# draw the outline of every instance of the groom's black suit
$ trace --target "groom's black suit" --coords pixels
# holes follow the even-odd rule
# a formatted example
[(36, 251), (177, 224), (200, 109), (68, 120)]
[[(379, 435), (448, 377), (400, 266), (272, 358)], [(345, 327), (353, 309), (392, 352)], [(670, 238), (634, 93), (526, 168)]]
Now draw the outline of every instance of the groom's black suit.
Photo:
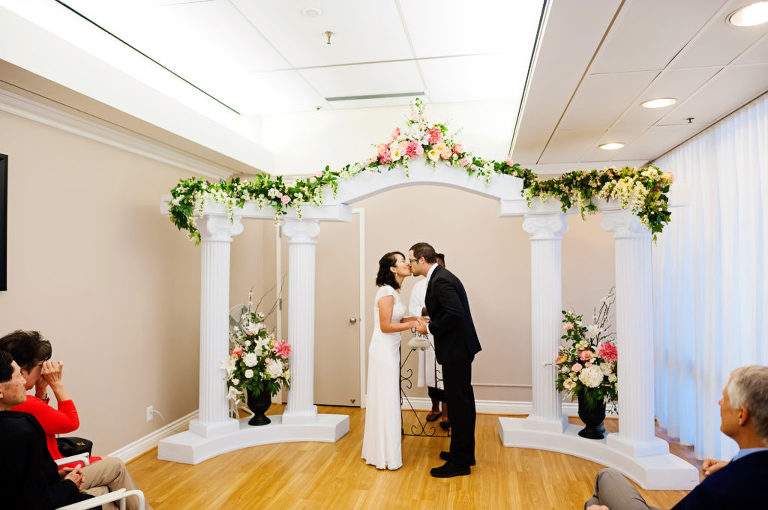
[(435, 338), (435, 352), (437, 361), (441, 364), (447, 405), (452, 430), (450, 449), (453, 462), (466, 468), (475, 461), (474, 453), (475, 443), (474, 435), (476, 417), (474, 395), (471, 383), (471, 364), (475, 355), (481, 348), (472, 319), (466, 293), (459, 279), (445, 268), (436, 264), (428, 284), (425, 299), (425, 304), (430, 320), (429, 330)]

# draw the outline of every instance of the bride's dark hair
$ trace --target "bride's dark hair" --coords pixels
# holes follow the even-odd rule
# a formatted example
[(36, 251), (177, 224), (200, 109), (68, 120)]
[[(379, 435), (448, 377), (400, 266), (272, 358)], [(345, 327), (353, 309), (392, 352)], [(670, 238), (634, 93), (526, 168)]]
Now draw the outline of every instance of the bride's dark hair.
[(401, 255), (404, 259), (406, 258), (404, 254), (398, 251), (394, 251), (385, 254), (379, 261), (379, 267), (376, 279), (376, 285), (378, 286), (389, 285), (395, 289), (399, 289), (400, 285), (396, 282), (395, 275), (390, 270), (390, 268), (395, 266), (397, 259), (396, 255)]

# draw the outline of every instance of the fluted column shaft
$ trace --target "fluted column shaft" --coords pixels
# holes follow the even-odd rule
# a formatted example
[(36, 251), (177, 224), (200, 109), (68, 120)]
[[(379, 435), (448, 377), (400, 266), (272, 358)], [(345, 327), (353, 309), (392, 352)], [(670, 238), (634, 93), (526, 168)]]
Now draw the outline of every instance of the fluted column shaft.
[(531, 235), (531, 289), (532, 311), (532, 411), (527, 421), (530, 426), (561, 432), (566, 424), (562, 414), (562, 403), (560, 395), (555, 386), (555, 374), (554, 361), (560, 344), (562, 299), (561, 236), (567, 229), (563, 214), (558, 212), (543, 214), (527, 214), (523, 223), (523, 229)]
[(614, 234), (615, 246), (616, 299), (615, 303), (618, 358), (619, 431), (612, 440), (620, 440), (633, 445), (632, 453), (639, 456), (657, 453), (656, 448), (648, 446), (657, 443), (654, 431), (654, 414), (653, 323), (651, 254), (651, 234), (629, 211), (606, 212), (600, 226)]
[(317, 237), (320, 232), (319, 222), (315, 220), (286, 220), (282, 232), (288, 237), (289, 253), (288, 340), (291, 346), (290, 364), (291, 372), (291, 385), (286, 408), (283, 415), (283, 423), (293, 423), (310, 422), (316, 419), (317, 411), (314, 402), (314, 336), (315, 314), (315, 257)]
[(199, 417), (190, 424), (190, 430), (202, 436), (207, 437), (229, 433), (237, 430), (237, 422), (229, 417), (229, 407), (223, 369), (220, 368), (220, 362), (228, 356), (230, 253), (231, 237), (242, 232), (243, 228), (238, 217), (233, 222), (225, 215), (205, 215), (196, 222), (201, 236), (201, 289), (199, 387)]

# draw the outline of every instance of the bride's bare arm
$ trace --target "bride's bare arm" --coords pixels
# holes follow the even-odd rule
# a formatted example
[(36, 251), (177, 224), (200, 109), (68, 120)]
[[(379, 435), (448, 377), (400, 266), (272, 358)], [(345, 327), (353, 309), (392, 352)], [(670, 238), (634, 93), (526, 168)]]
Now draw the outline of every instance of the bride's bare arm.
[(394, 297), (390, 295), (381, 298), (378, 303), (379, 315), (381, 331), (387, 333), (402, 332), (418, 326), (418, 322), (414, 320), (406, 322), (392, 322), (392, 316), (394, 304)]

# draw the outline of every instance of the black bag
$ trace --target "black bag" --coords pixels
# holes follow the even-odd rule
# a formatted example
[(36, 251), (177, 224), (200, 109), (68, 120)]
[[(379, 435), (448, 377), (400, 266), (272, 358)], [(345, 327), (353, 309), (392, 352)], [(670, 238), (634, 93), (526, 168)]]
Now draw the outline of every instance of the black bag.
[(58, 448), (60, 453), (63, 457), (67, 457), (84, 453), (91, 454), (93, 444), (92, 441), (78, 437), (57, 437), (56, 439)]

